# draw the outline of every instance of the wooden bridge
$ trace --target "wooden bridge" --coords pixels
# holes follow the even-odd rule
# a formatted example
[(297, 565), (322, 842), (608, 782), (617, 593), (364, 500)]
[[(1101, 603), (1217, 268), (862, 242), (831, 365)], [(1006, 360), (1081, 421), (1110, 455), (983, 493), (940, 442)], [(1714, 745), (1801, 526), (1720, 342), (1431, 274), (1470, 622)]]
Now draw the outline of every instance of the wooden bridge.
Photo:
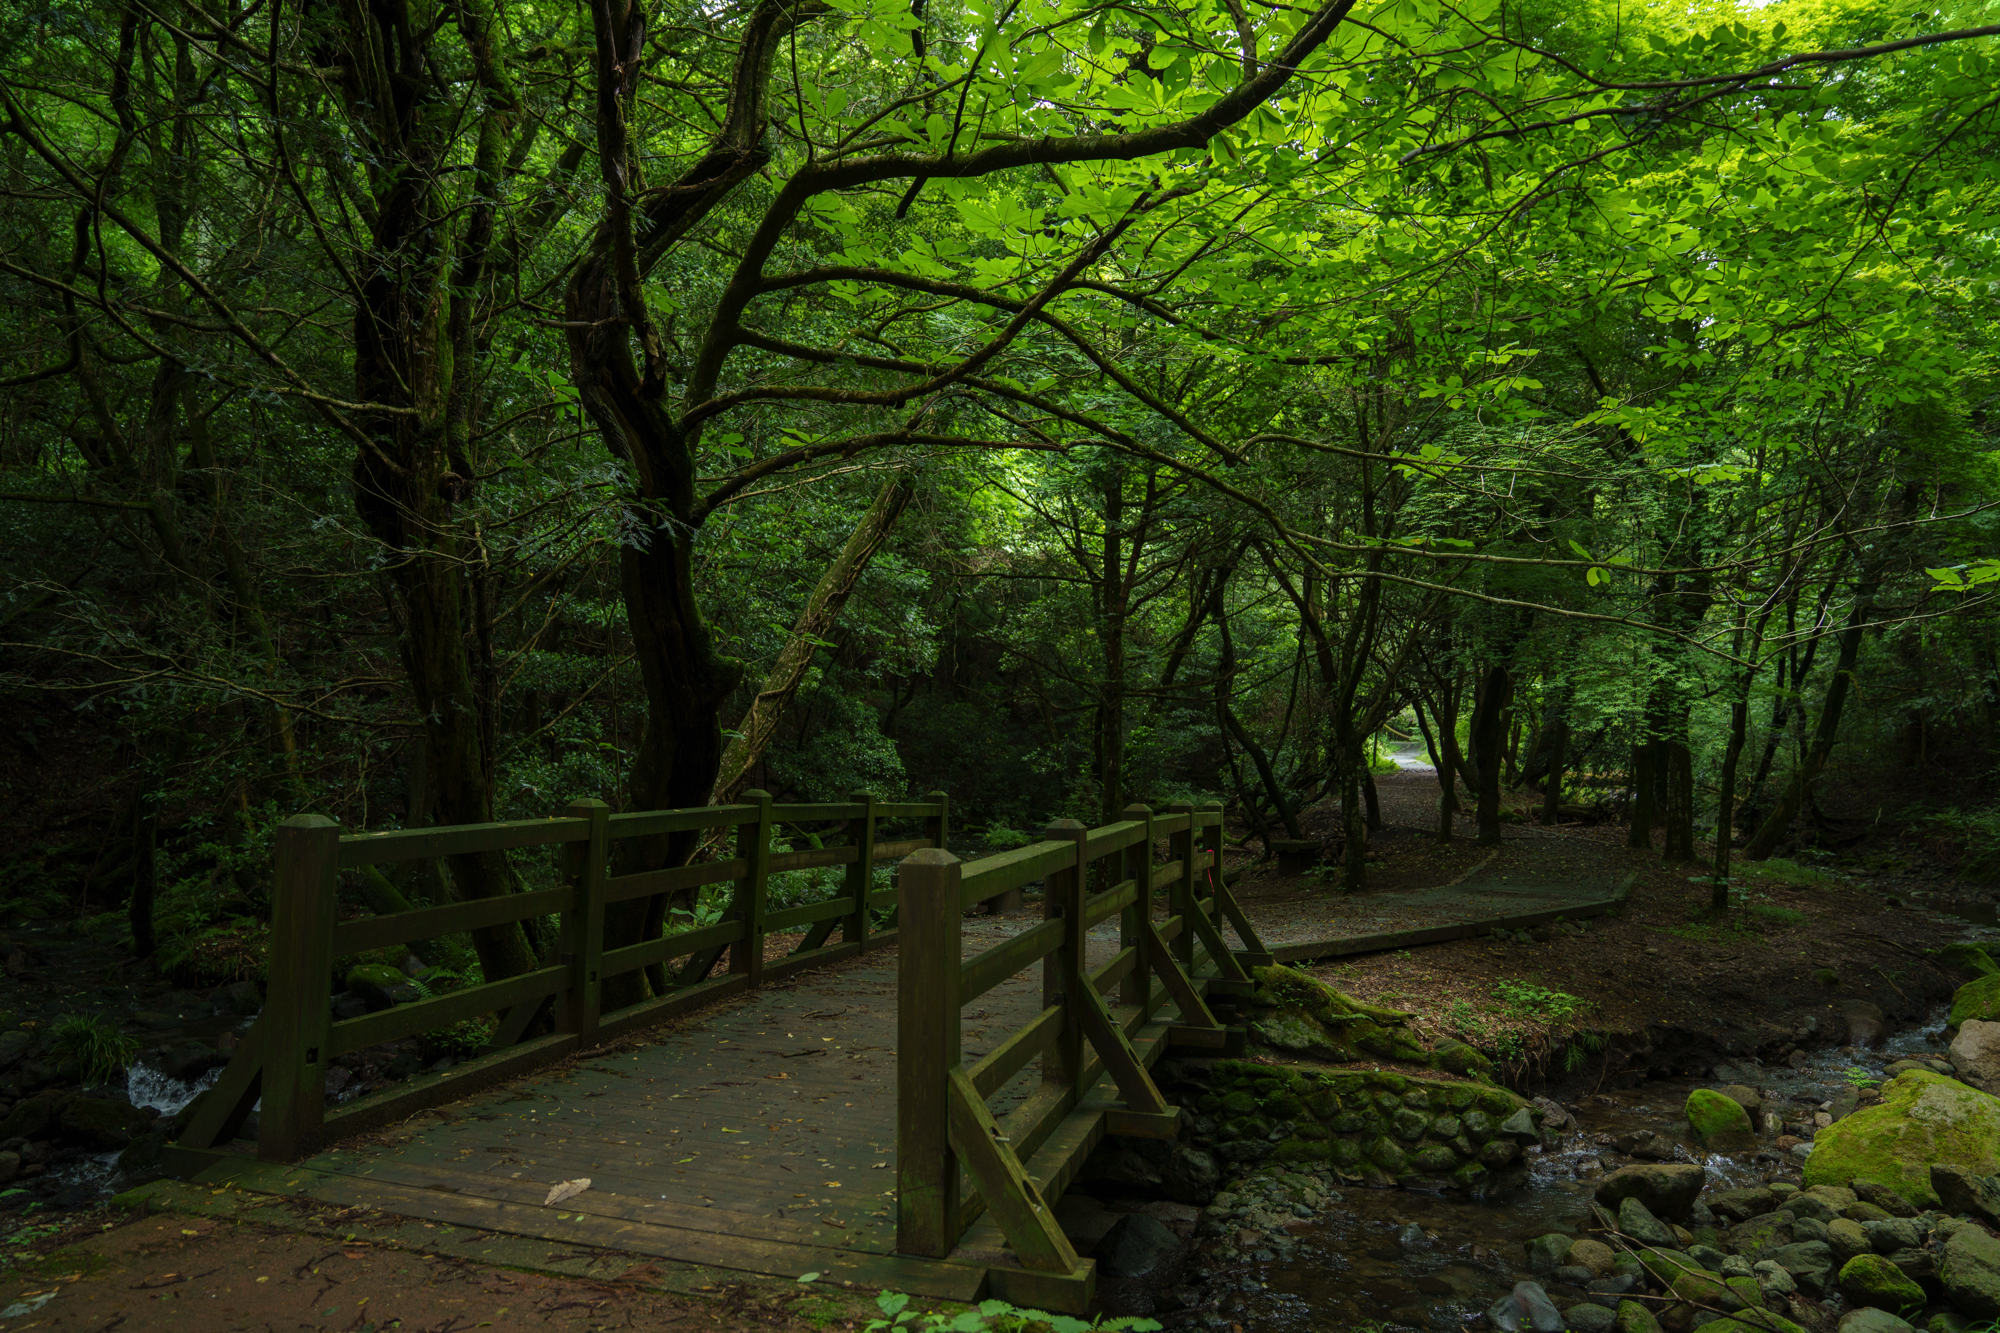
[[(193, 1179), (762, 1274), (823, 1277), (963, 1300), (986, 1296), (1073, 1312), (1091, 1303), (1094, 1273), (1056, 1226), (1051, 1205), (1104, 1134), (1175, 1137), (1179, 1123), (1148, 1071), (1170, 1045), (1219, 1053), (1233, 1040), (1211, 1005), (1248, 994), (1246, 967), (1270, 960), (1221, 875), (1221, 809), (1131, 807), (1123, 820), (1094, 830), (1063, 820), (1035, 844), (963, 864), (945, 848), (950, 808), (942, 793), (916, 803), (780, 805), (758, 792), (731, 806), (624, 814), (581, 800), (561, 818), (347, 836), (322, 816), (297, 816), (279, 829), (267, 1005), (172, 1150), (175, 1167)], [(530, 918), (551, 918), (557, 942), (539, 969), (348, 1019), (331, 1015), (335, 959)], [(553, 887), (390, 914), (338, 920), (335, 892), (343, 869), (553, 847), (560, 868)], [(485, 1053), (455, 1068), (336, 1105), (324, 1093), (333, 1058), (489, 1015), (498, 1025)], [(721, 921), (607, 949), (605, 908), (709, 885), (728, 886)], [(677, 833), (725, 839), (734, 855), (614, 876), (616, 843)], [(840, 867), (841, 889), (825, 901), (773, 909), (772, 875)], [(606, 1013), (600, 1007), (606, 978), (676, 963), (664, 994)], [(773, 847), (784, 828), (833, 831), (801, 851)], [(1039, 916), (1018, 911), (1022, 888), (1044, 884)], [(235, 1137), (257, 1107), (256, 1150)], [(589, 1188), (563, 1197), (553, 1187), (587, 1177)], [(416, 1112), (452, 1105), (413, 1129)], [(876, 886), (893, 861), (893, 888)]]

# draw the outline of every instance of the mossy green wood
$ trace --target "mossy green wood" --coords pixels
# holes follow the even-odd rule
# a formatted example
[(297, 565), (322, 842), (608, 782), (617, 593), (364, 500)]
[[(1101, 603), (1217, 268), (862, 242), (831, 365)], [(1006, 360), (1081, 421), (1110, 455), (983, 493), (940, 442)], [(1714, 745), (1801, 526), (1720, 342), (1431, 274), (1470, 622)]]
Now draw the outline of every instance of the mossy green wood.
[(738, 826), (737, 856), (746, 863), (744, 878), (737, 881), (730, 909), (730, 917), (745, 924), (744, 938), (731, 946), (729, 972), (747, 974), (753, 987), (761, 983), (763, 970), (764, 918), (768, 895), (772, 798), (768, 792), (754, 790), (743, 792), (743, 800), (758, 807), (758, 818)]
[(568, 986), (560, 994), (558, 1010), (561, 1030), (574, 1033), (586, 1043), (594, 1037), (600, 1017), (606, 883), (608, 875), (610, 806), (601, 800), (586, 798), (571, 802), (565, 814), (587, 821), (590, 836), (584, 841), (565, 844), (562, 859), (565, 884), (573, 898), (563, 916), (558, 948), (560, 962), (572, 970)]
[(258, 1152), (263, 1161), (291, 1161), (316, 1149), (323, 1118), (329, 1020), (331, 952), (340, 846), (339, 825), (322, 815), (299, 815), (285, 821), (277, 830), (270, 944), (270, 979), (262, 1021), (265, 1044)]
[(1077, 1255), (985, 1104), (963, 1071), (953, 1067), (949, 1074), (949, 1106), (951, 1142), (1023, 1266), (1041, 1272), (1072, 1273), (1080, 1267)]
[(960, 1074), (961, 866), (950, 852), (934, 848), (913, 852), (899, 867), (897, 1154), (897, 1247), (900, 1252), (937, 1258), (948, 1256), (959, 1237), (959, 1164), (950, 1139), (952, 1077)]

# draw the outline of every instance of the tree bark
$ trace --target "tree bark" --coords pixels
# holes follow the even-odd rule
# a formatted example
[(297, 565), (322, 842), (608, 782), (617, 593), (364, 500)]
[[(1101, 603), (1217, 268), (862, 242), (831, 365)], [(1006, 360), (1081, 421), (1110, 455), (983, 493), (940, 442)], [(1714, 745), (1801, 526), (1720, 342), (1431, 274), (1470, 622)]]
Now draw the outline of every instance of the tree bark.
[(1513, 690), (1511, 675), (1504, 666), (1496, 664), (1488, 667), (1476, 695), (1470, 729), (1470, 763), (1477, 777), (1477, 845), (1497, 845), (1501, 842), (1500, 797), (1505, 733), (1503, 729)]
[(1847, 624), (1839, 637), (1839, 653), (1811, 744), (1775, 806), (1744, 849), (1744, 859), (1754, 861), (1769, 858), (1784, 839), (1837, 743), (1840, 722), (1851, 688), (1856, 661), (1877, 592), (1880, 566), (1865, 575)]
[(1546, 753), (1548, 768), (1544, 778), (1543, 799), (1540, 821), (1544, 826), (1553, 826), (1559, 822), (1565, 772), (1568, 731), (1567, 712), (1557, 711), (1546, 727)]
[(789, 640), (748, 707), (720, 761), (720, 770), (709, 803), (729, 804), (743, 788), (748, 773), (761, 756), (810, 668), (818, 647), (838, 619), (847, 599), (903, 512), (913, 492), (909, 482), (900, 475), (885, 483), (807, 600), (793, 626)]
[(1683, 740), (1674, 739), (1660, 743), (1664, 761), (1664, 785), (1666, 797), (1666, 815), (1663, 832), (1663, 861), (1682, 862), (1695, 860), (1693, 832), (1694, 821), (1692, 768), (1689, 747)]

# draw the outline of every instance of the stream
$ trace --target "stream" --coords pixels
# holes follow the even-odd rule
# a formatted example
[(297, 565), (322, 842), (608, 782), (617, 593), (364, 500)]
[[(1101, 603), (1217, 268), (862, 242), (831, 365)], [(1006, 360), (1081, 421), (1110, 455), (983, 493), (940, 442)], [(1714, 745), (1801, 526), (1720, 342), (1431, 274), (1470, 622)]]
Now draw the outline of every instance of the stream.
[(1195, 1316), (1195, 1323), (1270, 1333), (1286, 1330), (1437, 1330), (1464, 1327), (1517, 1281), (1537, 1278), (1526, 1268), (1526, 1242), (1553, 1232), (1582, 1236), (1596, 1182), (1607, 1171), (1636, 1159), (1617, 1154), (1607, 1141), (1644, 1130), (1655, 1134), (1654, 1144), (1678, 1147), (1673, 1157), (1707, 1166), (1710, 1190), (1773, 1181), (1799, 1182), (1799, 1161), (1777, 1153), (1767, 1137), (1759, 1148), (1732, 1154), (1709, 1153), (1691, 1144), (1684, 1115), (1686, 1096), (1693, 1088), (1743, 1082), (1763, 1093), (1766, 1109), (1782, 1108), (1787, 1121), (1809, 1116), (1851, 1084), (1849, 1070), (1860, 1069), (1875, 1079), (1896, 1059), (1944, 1055), (1944, 1010), (1927, 1025), (1892, 1035), (1880, 1048), (1822, 1047), (1798, 1068), (1741, 1058), (1717, 1067), (1712, 1078), (1655, 1079), (1636, 1089), (1589, 1093), (1564, 1106), (1576, 1120), (1550, 1151), (1531, 1150), (1529, 1184), (1497, 1199), (1479, 1201), (1400, 1190), (1348, 1189), (1299, 1233), (1290, 1256), (1210, 1274), (1209, 1291), (1221, 1297), (1214, 1310)]

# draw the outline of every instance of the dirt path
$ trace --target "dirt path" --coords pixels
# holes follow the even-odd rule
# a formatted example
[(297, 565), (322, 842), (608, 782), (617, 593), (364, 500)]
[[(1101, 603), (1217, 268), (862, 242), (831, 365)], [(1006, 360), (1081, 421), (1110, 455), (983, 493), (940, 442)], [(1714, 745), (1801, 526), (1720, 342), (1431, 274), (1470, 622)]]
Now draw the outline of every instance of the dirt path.
[(0, 1279), (0, 1330), (10, 1333), (330, 1333), (528, 1333), (596, 1333), (600, 1330), (689, 1333), (693, 1329), (790, 1333), (853, 1327), (868, 1312), (855, 1301), (827, 1300), (803, 1289), (720, 1287), (708, 1298), (660, 1290), (653, 1267), (587, 1250), (547, 1257), (544, 1263), (598, 1271), (603, 1277), (567, 1276), (476, 1262), (444, 1251), (385, 1244), (365, 1222), (301, 1218), (305, 1231), (180, 1214), (133, 1217), (98, 1213), (77, 1221), (78, 1240)]
[[(1313, 971), (1358, 996), (1419, 1012), (1430, 1035), (1457, 1037), (1513, 1055), (1517, 1071), (1530, 1077), (1586, 1073), (1609, 1085), (1639, 1077), (1642, 1066), (1704, 1070), (1720, 1056), (1741, 1054), (1778, 1062), (1796, 1048), (1849, 1041), (1851, 1019), (1868, 1020), (1871, 1005), (1891, 1027), (1923, 1021), (1957, 984), (1925, 956), (1939, 944), (1977, 931), (1965, 921), (1909, 904), (1894, 887), (1860, 876), (1831, 876), (1785, 866), (1737, 867), (1748, 906), (1719, 920), (1709, 913), (1705, 863), (1662, 864), (1658, 850), (1628, 849), (1620, 826), (1506, 824), (1499, 849), (1475, 847), (1472, 820), (1460, 818), (1450, 845), (1434, 841), (1436, 786), (1430, 774), (1393, 774), (1377, 781), (1387, 830), (1370, 843), (1382, 855), (1368, 894), (1343, 900), (1326, 880), (1261, 868), (1247, 875), (1239, 896), (1248, 910), (1273, 927), (1378, 897), (1404, 899), (1407, 891), (1457, 880), (1464, 889), (1558, 882), (1606, 884), (1637, 876), (1623, 917), (1594, 919), (1578, 934), (1539, 931), (1529, 940), (1473, 939), (1346, 960)], [(1331, 833), (1338, 812), (1325, 806), (1308, 813), (1310, 832)]]

